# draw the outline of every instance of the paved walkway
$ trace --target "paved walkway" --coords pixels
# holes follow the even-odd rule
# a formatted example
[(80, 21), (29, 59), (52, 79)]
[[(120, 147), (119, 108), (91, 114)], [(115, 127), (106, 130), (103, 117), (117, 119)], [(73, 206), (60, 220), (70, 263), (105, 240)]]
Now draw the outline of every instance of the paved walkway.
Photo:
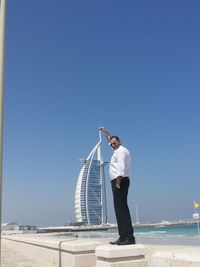
[(27, 256), (27, 254), (16, 251), (7, 244), (6, 243), (3, 239), (2, 241), (1, 260), (1, 267), (57, 267), (43, 260), (31, 257), (29, 253)]

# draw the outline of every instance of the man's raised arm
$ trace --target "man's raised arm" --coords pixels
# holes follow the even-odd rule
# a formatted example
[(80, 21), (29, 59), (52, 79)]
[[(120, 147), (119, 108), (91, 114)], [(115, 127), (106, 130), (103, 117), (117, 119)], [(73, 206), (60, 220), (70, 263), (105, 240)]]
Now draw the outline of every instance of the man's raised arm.
[(103, 127), (100, 127), (99, 130), (105, 133), (107, 139), (110, 144), (110, 137), (111, 137), (107, 129)]

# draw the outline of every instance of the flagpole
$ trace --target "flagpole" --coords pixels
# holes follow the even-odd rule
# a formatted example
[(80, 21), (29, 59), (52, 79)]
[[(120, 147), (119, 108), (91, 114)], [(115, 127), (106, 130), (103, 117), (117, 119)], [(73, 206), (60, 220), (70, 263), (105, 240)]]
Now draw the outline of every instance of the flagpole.
[(197, 219), (197, 222), (198, 234), (200, 234), (199, 223), (199, 219)]
[(200, 234), (199, 223), (199, 214), (197, 210), (198, 206), (199, 208), (199, 203), (198, 203), (194, 201), (194, 206), (195, 212), (194, 216), (195, 215), (197, 225), (198, 233), (199, 234)]
[[(197, 217), (197, 224), (198, 234), (200, 234), (199, 223), (199, 219)], [(195, 209), (195, 213), (198, 213), (196, 207)]]
[(136, 218), (136, 224), (137, 224), (141, 223), (139, 222), (138, 209), (136, 204), (135, 204)]
[(3, 158), (2, 160), (3, 152), (3, 95), (4, 75), (4, 58), (5, 38), (5, 16), (6, 4), (6, 0), (1, 0), (0, 5), (0, 261), (1, 259), (1, 235), (2, 215), (2, 164)]

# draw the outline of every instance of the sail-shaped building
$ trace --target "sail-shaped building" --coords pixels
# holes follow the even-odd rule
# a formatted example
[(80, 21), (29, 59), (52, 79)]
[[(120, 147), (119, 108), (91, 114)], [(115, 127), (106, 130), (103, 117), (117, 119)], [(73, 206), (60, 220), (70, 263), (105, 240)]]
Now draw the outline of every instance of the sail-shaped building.
[(106, 200), (105, 177), (104, 167), (106, 163), (103, 161), (102, 156), (101, 146), (102, 142), (101, 136), (101, 132), (99, 132), (99, 141), (95, 147), (92, 150), (87, 158), (88, 159), (83, 160), (83, 164), (81, 168), (77, 183), (75, 195), (75, 210), (77, 222), (86, 225), (98, 225), (107, 223), (107, 211)]

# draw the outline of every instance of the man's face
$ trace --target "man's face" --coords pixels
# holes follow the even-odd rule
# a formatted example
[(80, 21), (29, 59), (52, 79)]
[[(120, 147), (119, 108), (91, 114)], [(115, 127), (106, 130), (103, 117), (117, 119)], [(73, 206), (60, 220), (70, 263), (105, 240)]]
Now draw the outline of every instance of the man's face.
[(110, 141), (110, 146), (113, 147), (111, 148), (115, 150), (119, 148), (118, 147), (121, 145), (120, 140), (119, 142), (116, 138), (112, 138)]

